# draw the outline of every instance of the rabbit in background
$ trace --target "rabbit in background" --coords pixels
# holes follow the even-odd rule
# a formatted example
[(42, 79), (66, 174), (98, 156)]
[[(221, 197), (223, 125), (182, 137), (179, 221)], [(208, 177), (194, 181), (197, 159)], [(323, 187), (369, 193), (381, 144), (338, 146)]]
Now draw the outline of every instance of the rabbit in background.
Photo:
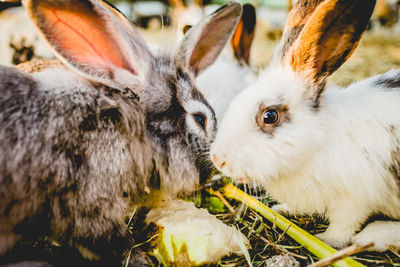
[(336, 87), (327, 87), (327, 78), (350, 57), (366, 28), (375, 5), (375, 0), (317, 0), (311, 1), (299, 0), (290, 12), (285, 28), (283, 38), (270, 65), (259, 76), (257, 81), (237, 96), (232, 102), (219, 128), (210, 152), (211, 157), (216, 167), (237, 182), (254, 183), (264, 185), (274, 199), (281, 203), (273, 208), (280, 212), (292, 214), (314, 214), (323, 216), (330, 222), (327, 230), (317, 236), (335, 247), (341, 248), (352, 242), (359, 244), (374, 242), (374, 250), (384, 250), (393, 245), (399, 247), (400, 239), (400, 222), (378, 222), (368, 225), (362, 230), (362, 226), (372, 214), (381, 214), (396, 220), (400, 220), (400, 70), (394, 70), (353, 84), (344, 90)]
[(229, 3), (204, 19), (187, 34), (177, 50), (169, 54), (153, 55), (137, 31), (123, 15), (106, 2), (99, 0), (25, 0), (23, 4), (36, 26), (62, 63), (32, 67), (32, 75), (10, 67), (0, 67), (0, 255), (4, 255), (20, 240), (31, 240), (45, 235), (61, 244), (76, 248), (88, 259), (102, 262), (107, 265), (120, 265), (130, 253), (129, 265), (140, 266), (148, 263), (144, 255), (137, 249), (133, 249), (134, 241), (124, 222), (134, 204), (141, 204), (150, 207), (159, 200), (194, 190), (211, 175), (212, 168), (204, 168), (208, 160), (205, 155), (215, 134), (216, 122), (213, 110), (195, 86), (193, 79), (214, 61), (230, 37), (241, 15), (241, 4)]
[(186, 1), (180, 0), (169, 0), (171, 7), (171, 12), (170, 16), (172, 21), (172, 25), (176, 31), (176, 37), (178, 41), (182, 40), (187, 29), (196, 24), (203, 18), (204, 14), (204, 10), (203, 1), (199, 0), (195, 0), (190, 3), (186, 3)]
[(230, 41), (230, 46), (227, 46), (216, 61), (196, 78), (196, 85), (213, 108), (219, 123), (223, 117), (225, 112), (233, 98), (242, 90), (256, 81), (256, 75), (250, 63), (250, 53), (255, 33), (256, 19), (256, 14), (254, 6), (250, 4), (244, 4), (242, 15)]
[[(251, 48), (255, 34), (256, 18), (256, 11), (254, 6), (248, 3), (243, 5), (243, 10), (242, 15), (231, 38), (230, 44), (227, 44), (222, 52), (213, 64), (196, 77), (196, 84), (198, 89), (204, 96), (214, 110), (218, 122), (220, 122), (229, 104), (232, 100), (240, 91), (256, 81), (256, 73), (250, 63), (250, 58)], [(201, 11), (205, 8), (199, 1), (195, 1), (189, 5), (185, 5), (182, 1), (170, 1), (172, 8), (172, 18), (176, 19), (175, 28), (177, 29), (173, 43), (181, 40), (188, 29), (203, 16)], [(151, 44), (152, 51), (157, 51), (165, 48), (157, 44)], [(206, 14), (210, 10), (205, 10)]]

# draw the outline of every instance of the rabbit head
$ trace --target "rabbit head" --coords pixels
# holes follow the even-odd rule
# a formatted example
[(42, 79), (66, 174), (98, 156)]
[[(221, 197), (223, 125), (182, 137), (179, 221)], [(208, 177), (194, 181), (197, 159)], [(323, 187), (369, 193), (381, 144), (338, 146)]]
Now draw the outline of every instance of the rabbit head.
[(201, 20), (204, 15), (203, 5), (202, 1), (195, 0), (190, 3), (186, 3), (185, 1), (179, 0), (168, 0), (171, 6), (171, 10), (170, 14), (172, 25), (176, 31), (176, 37), (178, 41), (182, 40), (187, 30), (192, 26), (196, 24)]
[(153, 162), (154, 168), (150, 182), (153, 187), (172, 195), (195, 189), (201, 179), (207, 179), (211, 168), (205, 155), (209, 147), (209, 143), (214, 137), (216, 125), (214, 112), (192, 81), (199, 73), (213, 63), (230, 37), (241, 14), (241, 6), (236, 3), (231, 3), (205, 18), (195, 27), (189, 31), (181, 43), (178, 50), (170, 54), (153, 55), (138, 32), (123, 15), (110, 5), (103, 1), (62, 1), (46, 0), (44, 1), (23, 1), (26, 9), (48, 43), (62, 62), (81, 76), (95, 84), (101, 84), (117, 90), (130, 91), (136, 95), (144, 110), (147, 134), (154, 150)]
[(330, 1), (305, 1), (299, 0), (293, 8), (288, 17), (282, 40), (278, 46), (271, 64), (260, 75), (257, 81), (242, 92), (233, 100), (221, 124), (211, 150), (212, 159), (217, 168), (227, 175), (232, 176), (234, 180), (247, 182), (251, 181), (266, 185), (271, 180), (297, 171), (307, 159), (309, 154), (315, 151), (324, 138), (323, 123), (316, 115), (323, 104), (327, 78), (348, 59), (356, 47), (368, 23), (375, 4), (374, 0), (368, 1), (361, 0), (353, 1), (338, 0)]

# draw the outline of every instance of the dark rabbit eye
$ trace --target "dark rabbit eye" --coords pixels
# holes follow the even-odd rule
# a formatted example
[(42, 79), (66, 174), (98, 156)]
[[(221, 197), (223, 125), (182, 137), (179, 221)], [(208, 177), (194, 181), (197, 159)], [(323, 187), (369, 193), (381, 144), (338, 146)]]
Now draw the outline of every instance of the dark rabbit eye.
[(188, 24), (184, 26), (182, 30), (183, 34), (187, 34), (185, 33), (192, 28), (192, 25), (188, 25)]
[(205, 117), (206, 116), (200, 113), (195, 113), (197, 114), (193, 114), (193, 117), (197, 124), (204, 130), (206, 129), (207, 122), (207, 118)]
[(263, 117), (264, 124), (273, 124), (277, 122), (279, 117), (278, 112), (275, 110), (268, 110), (264, 112)]

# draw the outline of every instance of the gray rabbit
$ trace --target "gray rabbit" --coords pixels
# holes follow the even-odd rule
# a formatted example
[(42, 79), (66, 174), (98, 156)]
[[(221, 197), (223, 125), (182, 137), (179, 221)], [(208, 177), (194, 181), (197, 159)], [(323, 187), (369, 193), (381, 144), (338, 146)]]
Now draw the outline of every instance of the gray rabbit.
[[(193, 190), (209, 176), (207, 153), (209, 146), (215, 135), (216, 123), (214, 112), (194, 84), (194, 77), (215, 61), (229, 38), (241, 14), (241, 4), (230, 3), (204, 19), (186, 35), (178, 50), (170, 55), (153, 55), (137, 31), (123, 15), (106, 2), (98, 0), (27, 0), (22, 3), (41, 33), (65, 66), (50, 66), (30, 75), (14, 68), (0, 67), (0, 255), (6, 254), (18, 241), (46, 236), (62, 244), (76, 248), (88, 259), (106, 261), (114, 265), (123, 263), (134, 242), (123, 220), (135, 204), (153, 205), (157, 200)], [(131, 265), (145, 264), (139, 252), (133, 251), (130, 261)]]

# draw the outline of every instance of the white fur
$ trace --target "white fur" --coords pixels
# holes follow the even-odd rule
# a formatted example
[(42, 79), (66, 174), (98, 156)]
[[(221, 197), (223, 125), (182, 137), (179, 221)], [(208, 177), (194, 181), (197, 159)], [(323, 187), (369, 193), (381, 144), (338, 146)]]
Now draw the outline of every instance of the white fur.
[(352, 238), (352, 242), (361, 246), (367, 245), (374, 242), (373, 250), (382, 252), (390, 248), (392, 248), (396, 250), (400, 250), (400, 222), (386, 221), (378, 221), (368, 225), (359, 233)]
[[(244, 91), (234, 99), (223, 120), (211, 149), (211, 155), (216, 155), (220, 161), (226, 161), (221, 171), (235, 180), (249, 182), (254, 181), (265, 186), (274, 198), (287, 205), (287, 212), (297, 214), (317, 214), (328, 217), (330, 224), (327, 231), (319, 236), (334, 246), (341, 247), (347, 244), (369, 215), (379, 212), (395, 218), (400, 218), (400, 209), (399, 186), (388, 168), (392, 160), (392, 152), (397, 148), (393, 136), (400, 141), (400, 90), (380, 88), (374, 85), (375, 77), (354, 84), (345, 90), (330, 87), (321, 98), (320, 110), (313, 110), (307, 100), (306, 81), (298, 77), (290, 70), (274, 66), (262, 73), (257, 82)], [(291, 120), (277, 127), (271, 137), (258, 128), (255, 118), (261, 103), (265, 105), (284, 104), (288, 106)], [(400, 71), (393, 71), (386, 74), (388, 78)], [(389, 129), (392, 125), (396, 129), (394, 133)]]
[(43, 90), (57, 91), (58, 92), (74, 90), (78, 90), (82, 92), (93, 90), (93, 87), (88, 80), (82, 78), (82, 76), (76, 73), (64, 68), (51, 68), (40, 72), (33, 73), (32, 76), (36, 79), (39, 84), (39, 88)]
[[(352, 85), (345, 90), (336, 87), (324, 88), (324, 78), (337, 68), (328, 67), (344, 62), (331, 59), (343, 57), (347, 48), (356, 48), (357, 33), (351, 33), (352, 25), (345, 25), (335, 33), (331, 26), (326, 31), (325, 35), (335, 34), (338, 38), (333, 41), (319, 36), (319, 31), (313, 28), (319, 15), (312, 15), (305, 25), (300, 36), (308, 30), (307, 34), (315, 34), (316, 40), (306, 40), (311, 42), (306, 55), (301, 45), (301, 39), (289, 42), (291, 36), (285, 34), (272, 63), (259, 77), (255, 83), (246, 89), (233, 100), (221, 124), (210, 152), (213, 162), (225, 174), (237, 181), (249, 183), (254, 182), (264, 185), (269, 192), (280, 204), (273, 209), (291, 214), (316, 214), (329, 219), (328, 229), (318, 237), (336, 247), (342, 247), (348, 244), (370, 215), (379, 213), (396, 219), (400, 219), (400, 194), (398, 173), (400, 168), (400, 88), (393, 88), (400, 78), (400, 70), (393, 70), (381, 76), (376, 76)], [(279, 108), (280, 120), (273, 124), (263, 123), (262, 113), (270, 106)], [(335, 46), (331, 54), (321, 52), (329, 46)], [(317, 8), (314, 12), (324, 15), (324, 8)], [(374, 1), (369, 1), (369, 11), (372, 12)], [(287, 50), (283, 49), (288, 43), (295, 43)], [(354, 1), (357, 6), (365, 5), (360, 1)], [(331, 16), (332, 12), (327, 12), (325, 16)], [(302, 12), (295, 8), (293, 12)]]
[(204, 16), (202, 7), (194, 3), (190, 4), (186, 7), (182, 5), (182, 6), (174, 6), (171, 12), (172, 23), (176, 31), (176, 35), (178, 42), (182, 40), (184, 36), (183, 30), (186, 25), (196, 25), (203, 17)]
[(214, 64), (201, 73), (196, 79), (196, 85), (213, 108), (215, 112), (218, 123), (221, 121), (231, 101), (238, 93), (256, 81), (256, 75), (250, 66), (245, 65), (241, 66), (237, 60), (235, 60), (231, 47), (227, 46)]

